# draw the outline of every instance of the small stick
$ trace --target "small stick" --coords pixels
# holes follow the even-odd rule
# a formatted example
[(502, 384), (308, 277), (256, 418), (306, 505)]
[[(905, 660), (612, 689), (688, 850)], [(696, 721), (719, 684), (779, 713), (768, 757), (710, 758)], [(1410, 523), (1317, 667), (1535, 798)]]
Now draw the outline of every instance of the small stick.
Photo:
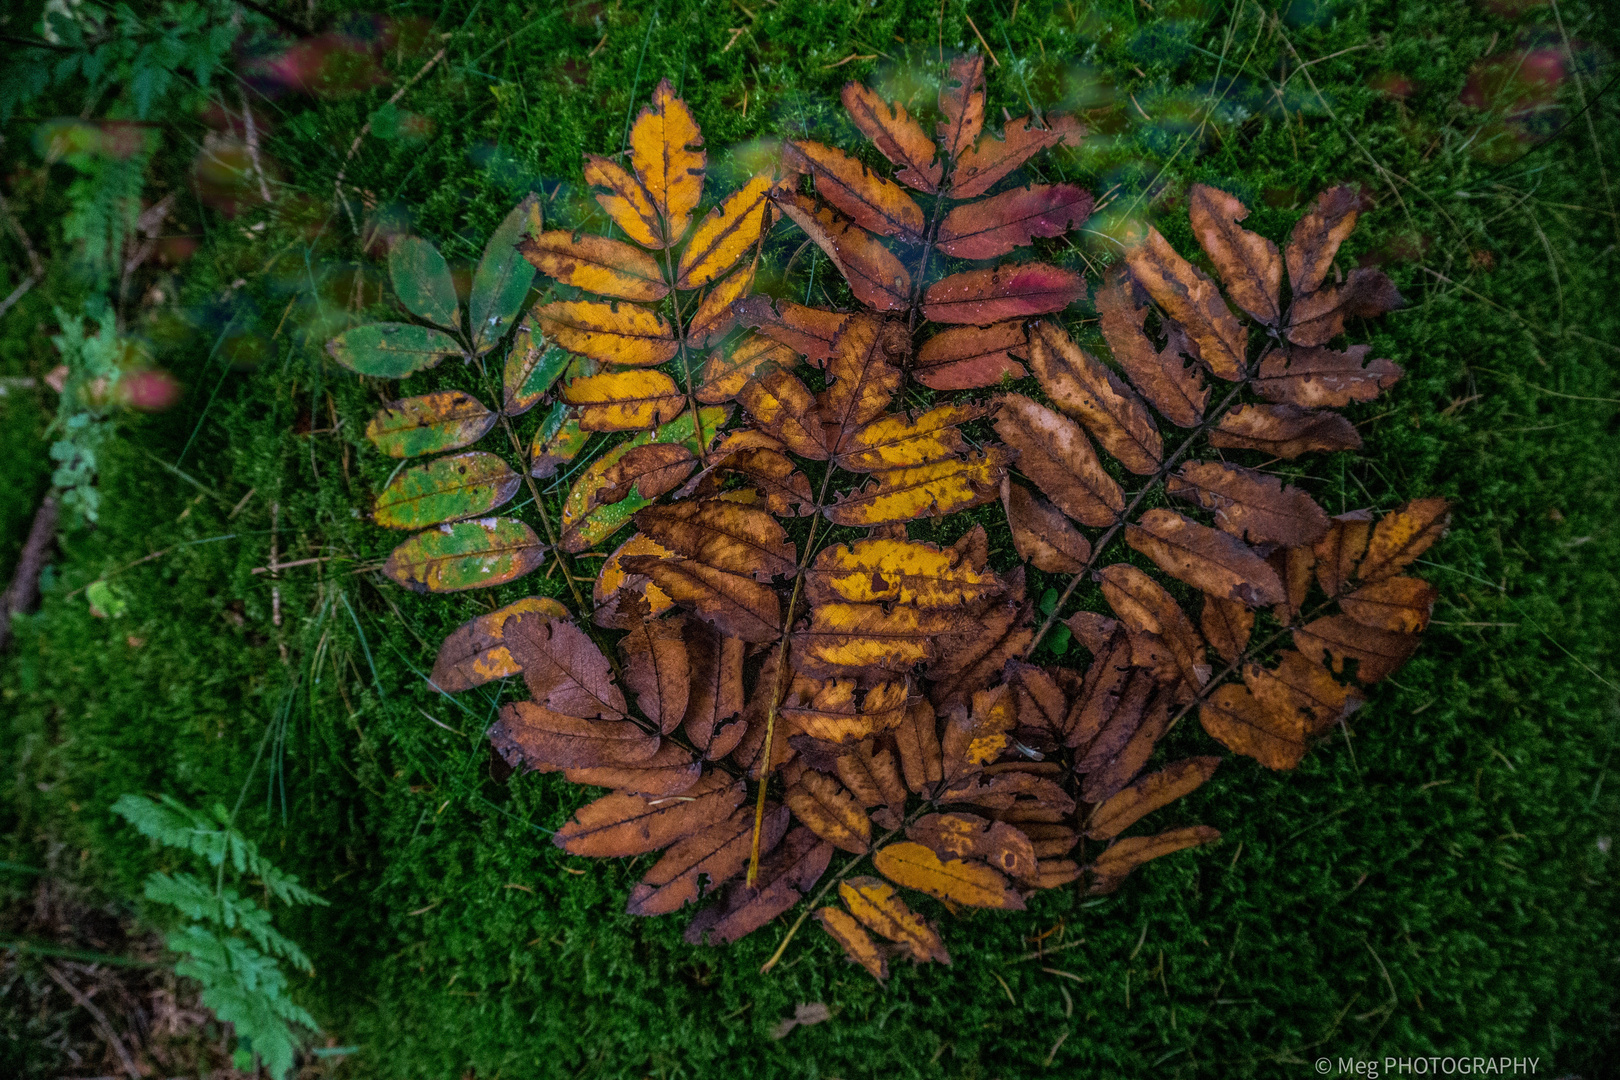
[(127, 1049), (100, 1009), (68, 980), (54, 965), (47, 963), (42, 966), (49, 977), (67, 992), (71, 998), (89, 1014), (104, 1038), (115, 1052), (125, 1072), (134, 1080), (142, 1080), (142, 1075)]
[(39, 578), (48, 553), (56, 534), (59, 506), (54, 495), (47, 495), (36, 512), (16, 568), (12, 582), (0, 599), (0, 652), (4, 652), (10, 642), (12, 616), (29, 610), (37, 603), (39, 596)]
[[(347, 166), (362, 144), (364, 139), (371, 132), (372, 122), (369, 117), (351, 145), (338, 172), (334, 185), (334, 190), (337, 200), (347, 207), (347, 202), (343, 197), (341, 189), (346, 173)], [(427, 63), (388, 99), (387, 105), (393, 105), (435, 65), (446, 55), (446, 48), (441, 47)]]
[[(278, 545), (279, 501), (271, 501), (271, 534), (269, 567), (273, 583), (278, 576)], [(278, 627), (282, 625), (281, 610), (281, 598), (278, 584), (272, 583), (272, 624)]]

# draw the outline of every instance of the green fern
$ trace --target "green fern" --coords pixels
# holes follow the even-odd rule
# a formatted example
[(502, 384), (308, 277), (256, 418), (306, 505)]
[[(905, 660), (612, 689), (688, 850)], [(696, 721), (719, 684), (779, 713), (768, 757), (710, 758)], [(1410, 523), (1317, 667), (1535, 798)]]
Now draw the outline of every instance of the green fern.
[(216, 804), (212, 817), (192, 809), (168, 796), (153, 800), (133, 794), (122, 796), (111, 808), (144, 835), (163, 845), (196, 855), (217, 871), (214, 885), (193, 874), (153, 872), (144, 887), (145, 899), (174, 909), (185, 922), (165, 936), (166, 947), (181, 956), (175, 971), (202, 984), (201, 1001), (223, 1022), (233, 1023), (238, 1040), (238, 1066), (247, 1068), (255, 1054), (278, 1080), (292, 1068), (300, 1041), (298, 1029), (316, 1030), (314, 1019), (290, 999), (282, 961), (308, 973), (314, 966), (298, 945), (272, 927), (270, 910), (223, 883), (227, 869), (239, 879), (249, 879), (282, 903), (326, 905), (327, 901), (299, 885), (297, 878), (278, 869), (260, 854), (256, 844), (237, 831), (224, 807)]
[(98, 454), (114, 430), (109, 408), (122, 370), (121, 361), (133, 343), (119, 335), (116, 317), (104, 300), (94, 296), (87, 302), (85, 316), (73, 316), (58, 307), (55, 313), (62, 332), (51, 339), (69, 372), (59, 399), (58, 414), (48, 433), (56, 436), (49, 453), (56, 466), (51, 480), (64, 506), (79, 513), (88, 521), (96, 521), (100, 499), (94, 485), (98, 467)]

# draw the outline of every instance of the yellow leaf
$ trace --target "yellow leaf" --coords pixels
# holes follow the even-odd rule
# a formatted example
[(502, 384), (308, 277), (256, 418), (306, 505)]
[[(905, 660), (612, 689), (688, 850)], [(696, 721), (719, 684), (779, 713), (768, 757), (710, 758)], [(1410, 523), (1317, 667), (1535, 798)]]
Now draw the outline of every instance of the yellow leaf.
[(1008, 457), (1001, 447), (993, 447), (986, 451), (964, 458), (876, 474), (874, 481), (824, 510), (826, 517), (835, 524), (868, 526), (944, 515), (996, 500)]
[(849, 959), (865, 968), (872, 976), (880, 981), (886, 980), (888, 973), (886, 959), (865, 929), (850, 915), (837, 907), (828, 905), (816, 910), (814, 916), (828, 934), (841, 945)]
[(538, 270), (562, 283), (601, 295), (632, 301), (657, 301), (670, 292), (656, 260), (649, 254), (620, 241), (590, 234), (577, 234), (569, 230), (551, 230), (521, 242), (518, 249)]
[(874, 472), (931, 464), (967, 453), (968, 446), (957, 426), (983, 415), (986, 409), (977, 405), (943, 405), (913, 418), (901, 413), (880, 416), (844, 440), (840, 447), (838, 464), (847, 471)]
[(733, 307), (735, 302), (748, 294), (752, 288), (758, 263), (754, 260), (722, 280), (706, 292), (687, 326), (686, 335), (689, 348), (701, 348), (725, 335), (738, 322)]
[(949, 964), (950, 958), (937, 932), (919, 915), (913, 912), (897, 894), (893, 886), (877, 878), (862, 876), (847, 879), (839, 884), (840, 897), (859, 922), (884, 937), (903, 945), (918, 962), (934, 960)]
[(583, 301), (560, 301), (541, 306), (534, 311), (544, 334), (565, 349), (604, 363), (620, 366), (651, 367), (668, 361), (677, 353), (678, 346), (669, 323), (656, 313), (630, 304)]
[(642, 110), (633, 126), (630, 137), (631, 162), (652, 203), (664, 220), (664, 235), (671, 244), (687, 232), (691, 212), (701, 199), (706, 162), (701, 131), (684, 101), (677, 97), (666, 78), (654, 90), (651, 106)]
[(677, 288), (695, 289), (716, 279), (737, 262), (758, 241), (769, 205), (768, 193), (772, 184), (772, 174), (762, 173), (753, 177), (745, 186), (728, 197), (700, 221), (687, 243), (677, 268)]
[(663, 248), (669, 246), (662, 234), (662, 226), (650, 197), (640, 181), (616, 163), (596, 155), (587, 155), (583, 176), (588, 185), (607, 188), (606, 192), (597, 193), (595, 198), (612, 219), (634, 241), (648, 248)]
[(880, 848), (872, 858), (878, 871), (896, 883), (939, 898), (967, 906), (1022, 910), (1025, 905), (1018, 893), (1009, 887), (1004, 876), (986, 864), (957, 859), (943, 861), (930, 849), (923, 844), (907, 841)]
[(579, 422), (582, 429), (592, 431), (638, 430), (665, 423), (680, 415), (686, 400), (670, 376), (656, 370), (633, 370), (603, 374), (576, 379), (563, 388), (562, 401), (579, 408)]

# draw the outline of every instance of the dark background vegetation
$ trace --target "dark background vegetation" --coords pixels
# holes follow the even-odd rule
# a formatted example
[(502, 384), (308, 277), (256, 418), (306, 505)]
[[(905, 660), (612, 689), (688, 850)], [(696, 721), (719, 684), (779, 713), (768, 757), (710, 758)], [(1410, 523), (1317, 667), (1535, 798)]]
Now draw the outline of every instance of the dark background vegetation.
[[(167, 125), (153, 186), (182, 191), (172, 230), (198, 242), (150, 282), (130, 321), (188, 389), (176, 409), (126, 423), (103, 465), (100, 526), (65, 531), (39, 614), (23, 618), (0, 673), (0, 853), (130, 914), (158, 855), (107, 809), (124, 792), (170, 793), (201, 807), (247, 795), (240, 821), (268, 853), (333, 902), (331, 909), (277, 915), (317, 964), (296, 988), (352, 1076), (1299, 1076), (1320, 1056), (1502, 1055), (1539, 1058), (1538, 1075), (1616, 1076), (1620, 897), (1610, 839), (1617, 824), (1617, 493), (1617, 147), (1613, 11), (1601, 3), (1136, 1), (523, 3), (455, 1), (347, 16), (325, 3), (286, 9), (352, 63), (290, 89), (263, 78), (222, 83), (230, 109), (246, 94), (263, 120), (275, 201), (211, 183), (185, 164), (223, 129), (201, 116)], [(1190, 253), (1182, 192), (1195, 180), (1228, 188), (1255, 208), (1249, 226), (1280, 239), (1320, 187), (1360, 182), (1376, 203), (1340, 259), (1382, 262), (1410, 302), (1363, 335), (1409, 373), (1386, 398), (1355, 411), (1366, 453), (1308, 459), (1304, 481), (1330, 513), (1438, 494), (1456, 501), (1456, 527), (1417, 569), (1443, 592), (1420, 654), (1293, 774), (1234, 759), (1164, 822), (1214, 824), (1223, 843), (1151, 864), (1110, 898), (1043, 893), (1026, 913), (944, 915), (953, 966), (898, 970), (885, 988), (845, 962), (824, 934), (803, 932), (775, 972), (756, 974), (784, 931), (776, 925), (723, 952), (682, 943), (684, 918), (633, 920), (622, 911), (640, 867), (567, 857), (548, 837), (587, 793), (550, 777), (492, 781), (482, 733), (499, 701), (494, 687), (447, 700), (423, 682), (440, 638), (491, 600), (410, 596), (374, 572), (393, 540), (358, 517), (391, 469), (361, 437), (380, 390), (323, 362), (318, 346), (347, 319), (388, 308), (375, 236), (407, 222), (465, 265), (524, 191), (543, 191), (551, 221), (587, 222), (580, 154), (622, 146), (627, 118), (667, 76), (697, 112), (718, 184), (745, 173), (753, 141), (807, 131), (854, 146), (835, 100), (849, 77), (905, 95), (939, 77), (941, 55), (988, 49), (991, 110), (1084, 109), (1094, 139), (1048, 165), (1107, 201), (1088, 232), (1052, 257), (1107, 262), (1117, 224), (1146, 217)], [(48, 393), (11, 389), (0, 401), (0, 571), (8, 575), (47, 475)], [(54, 365), (52, 302), (73, 305), (60, 282), (25, 296), (0, 325), (0, 375), (40, 377)], [(6, 192), (44, 243), (67, 167), (43, 163), (24, 117), (5, 129)], [(442, 46), (444, 54), (349, 161), (344, 209), (332, 184), (361, 125)], [(804, 1001), (829, 1004), (833, 1020), (772, 1042), (772, 1025)], [(327, 558), (280, 575), (282, 626), (271, 624), (271, 503), (281, 559)], [(95, 617), (81, 589), (103, 577), (128, 605), (120, 617)], [(1211, 750), (1191, 723), (1173, 733), (1170, 751)], [(1031, 960), (1037, 937), (1060, 926), (1066, 950)], [(6, 871), (0, 885), (15, 904), (36, 878)], [(562, 590), (539, 575), (501, 594)], [(62, 1064), (36, 1056), (25, 1067), (58, 1076)]]

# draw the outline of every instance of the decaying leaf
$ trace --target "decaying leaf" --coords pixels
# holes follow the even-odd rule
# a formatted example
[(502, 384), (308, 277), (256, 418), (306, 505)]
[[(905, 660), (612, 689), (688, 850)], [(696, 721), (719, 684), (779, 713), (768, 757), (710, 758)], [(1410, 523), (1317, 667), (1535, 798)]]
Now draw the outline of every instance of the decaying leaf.
[[(627, 905), (628, 914), (646, 916), (671, 913), (710, 892), (742, 871), (749, 858), (754, 828), (754, 814), (750, 807), (739, 807), (729, 818), (675, 842), (632, 890)], [(761, 829), (760, 850), (770, 851), (786, 832), (789, 816), (785, 807), (774, 806), (767, 809)]]
[(615, 792), (582, 806), (553, 837), (555, 845), (573, 854), (600, 857), (625, 857), (660, 850), (688, 835), (727, 819), (745, 798), (746, 786), (718, 772), (709, 773), (677, 797), (648, 798)]
[(761, 927), (793, 907), (810, 891), (825, 872), (832, 857), (833, 846), (820, 840), (807, 828), (797, 826), (792, 829), (761, 864), (757, 887), (750, 889), (738, 882), (732, 883), (722, 904), (706, 909), (691, 921), (684, 937), (689, 943), (697, 944), (706, 938), (710, 944), (719, 945), (733, 942)]
[(442, 644), (430, 678), (434, 686), (445, 693), (454, 693), (498, 679), (518, 675), (522, 669), (507, 647), (505, 637), (507, 625), (521, 615), (530, 614), (565, 619), (569, 613), (557, 600), (533, 595), (467, 622), (449, 635)]
[(609, 662), (589, 636), (570, 620), (536, 614), (520, 616), (505, 632), (509, 650), (523, 671), (525, 681), (534, 699), (563, 714), (576, 717), (616, 719), (626, 715), (625, 697), (615, 682)]
[(1198, 348), (1199, 356), (1217, 377), (1230, 381), (1242, 380), (1247, 368), (1247, 331), (1234, 317), (1211, 280), (1182, 257), (1157, 230), (1149, 226), (1146, 240), (1126, 250), (1126, 260), (1135, 279), (1162, 310), (1184, 328), (1189, 338)]
[(1283, 315), (1280, 296), (1283, 261), (1275, 243), (1236, 224), (1248, 216), (1249, 209), (1228, 193), (1196, 183), (1189, 191), (1188, 200), (1192, 228), (1201, 246), (1209, 256), (1229, 293), (1239, 306), (1256, 320), (1271, 326), (1279, 326)]
[(887, 960), (860, 921), (840, 908), (828, 905), (818, 909), (813, 915), (830, 936), (839, 943), (850, 960), (864, 968), (876, 979), (883, 983), (888, 977)]
[(941, 859), (979, 859), (1016, 881), (1031, 882), (1037, 877), (1036, 852), (1025, 832), (1001, 822), (994, 822), (969, 813), (928, 814), (907, 826), (907, 837), (929, 848)]
[(950, 958), (936, 930), (905, 904), (891, 884), (873, 877), (853, 877), (840, 882), (839, 895), (854, 917), (864, 926), (900, 945), (918, 962), (934, 961), (949, 964)]
[(394, 549), (384, 565), (383, 573), (404, 587), (419, 592), (448, 592), (499, 585), (516, 579), (540, 567), (547, 549), (530, 527), (523, 522), (508, 518), (486, 518), (441, 525), (412, 537)]
[(624, 680), (629, 689), (634, 692), (638, 709), (666, 735), (674, 730), (686, 716), (691, 685), (691, 674), (686, 644), (683, 637), (683, 619), (643, 620), (633, 626), (619, 645), (624, 661)]
[(1306, 409), (1289, 404), (1266, 405), (1242, 405), (1223, 416), (1211, 435), (1210, 444), (1215, 447), (1259, 450), (1278, 458), (1292, 459), (1306, 453), (1361, 449), (1362, 439), (1348, 420), (1338, 413)]
[(1087, 822), (1086, 837), (1096, 840), (1110, 840), (1152, 811), (1168, 804), (1202, 785), (1212, 776), (1219, 764), (1220, 758), (1206, 756), (1184, 760), (1141, 778), (1096, 807)]
[(1253, 608), (1281, 602), (1286, 596), (1275, 570), (1250, 548), (1231, 535), (1201, 525), (1171, 510), (1153, 509), (1142, 515), (1137, 524), (1126, 527), (1127, 543), (1153, 560), (1165, 572), (1211, 595), (1239, 601)]
[(1327, 533), (1329, 522), (1326, 513), (1303, 491), (1266, 474), (1221, 463), (1192, 461), (1183, 464), (1167, 486), (1170, 495), (1183, 497), (1212, 512), (1217, 527), (1251, 543), (1271, 543), (1289, 546), (1311, 545)]
[(1076, 423), (1020, 394), (1009, 394), (999, 399), (996, 426), (997, 433), (1018, 455), (1013, 464), (1064, 512), (1084, 524), (1101, 527), (1112, 524), (1125, 508), (1125, 498), (1118, 484), (1103, 467), (1084, 431)]
[(1129, 838), (1117, 841), (1103, 852), (1088, 868), (1092, 876), (1091, 892), (1106, 893), (1114, 891), (1128, 874), (1137, 867), (1155, 858), (1191, 847), (1214, 842), (1220, 838), (1219, 831), (1207, 826), (1194, 826), (1166, 831), (1154, 836)]
[(376, 524), (389, 528), (416, 529), (451, 520), (482, 516), (507, 502), (517, 493), (522, 479), (496, 454), (473, 451), (437, 459), (430, 463), (405, 470), (379, 494), (372, 513)]
[(871, 838), (871, 820), (850, 794), (833, 778), (813, 770), (806, 770), (795, 785), (786, 791), (784, 799), (794, 816), (819, 837), (839, 849), (856, 854), (866, 854)]
[(1023, 910), (1024, 904), (1019, 894), (1008, 886), (1004, 876), (984, 863), (958, 859), (943, 860), (924, 844), (911, 842), (888, 844), (873, 855), (874, 866), (886, 877), (900, 885), (966, 906)]
[(947, 328), (925, 341), (917, 353), (913, 366), (913, 376), (926, 386), (938, 390), (955, 390), (998, 385), (1004, 378), (1016, 379), (1024, 377), (1026, 370), (1014, 357), (1024, 357), (1026, 348), (1026, 337), (1021, 320), (1010, 320), (986, 326), (963, 326)]
[(1108, 273), (1105, 287), (1098, 291), (1095, 298), (1101, 328), (1115, 359), (1132, 383), (1149, 403), (1176, 426), (1190, 429), (1201, 422), (1211, 394), (1197, 367), (1185, 365), (1174, 341), (1159, 351), (1143, 330), (1147, 308), (1138, 304), (1133, 294), (1135, 287), (1124, 267), (1117, 266)]
[(366, 436), (378, 450), (392, 457), (404, 458), (459, 449), (478, 441), (498, 423), (499, 415), (472, 396), (460, 391), (440, 391), (420, 396), (393, 401), (381, 409), (367, 426)]
[(1156, 471), (1163, 455), (1162, 439), (1143, 402), (1109, 370), (1082, 350), (1055, 322), (1043, 321), (1030, 327), (1030, 365), (1045, 391), (1062, 410), (1079, 419), (1108, 453), (1135, 474), (1151, 475)]
[(1004, 477), (1002, 483), (1004, 504), (1015, 547), (1021, 556), (1039, 569), (1049, 573), (1077, 573), (1088, 564), (1091, 553), (1091, 545), (1053, 505)]

